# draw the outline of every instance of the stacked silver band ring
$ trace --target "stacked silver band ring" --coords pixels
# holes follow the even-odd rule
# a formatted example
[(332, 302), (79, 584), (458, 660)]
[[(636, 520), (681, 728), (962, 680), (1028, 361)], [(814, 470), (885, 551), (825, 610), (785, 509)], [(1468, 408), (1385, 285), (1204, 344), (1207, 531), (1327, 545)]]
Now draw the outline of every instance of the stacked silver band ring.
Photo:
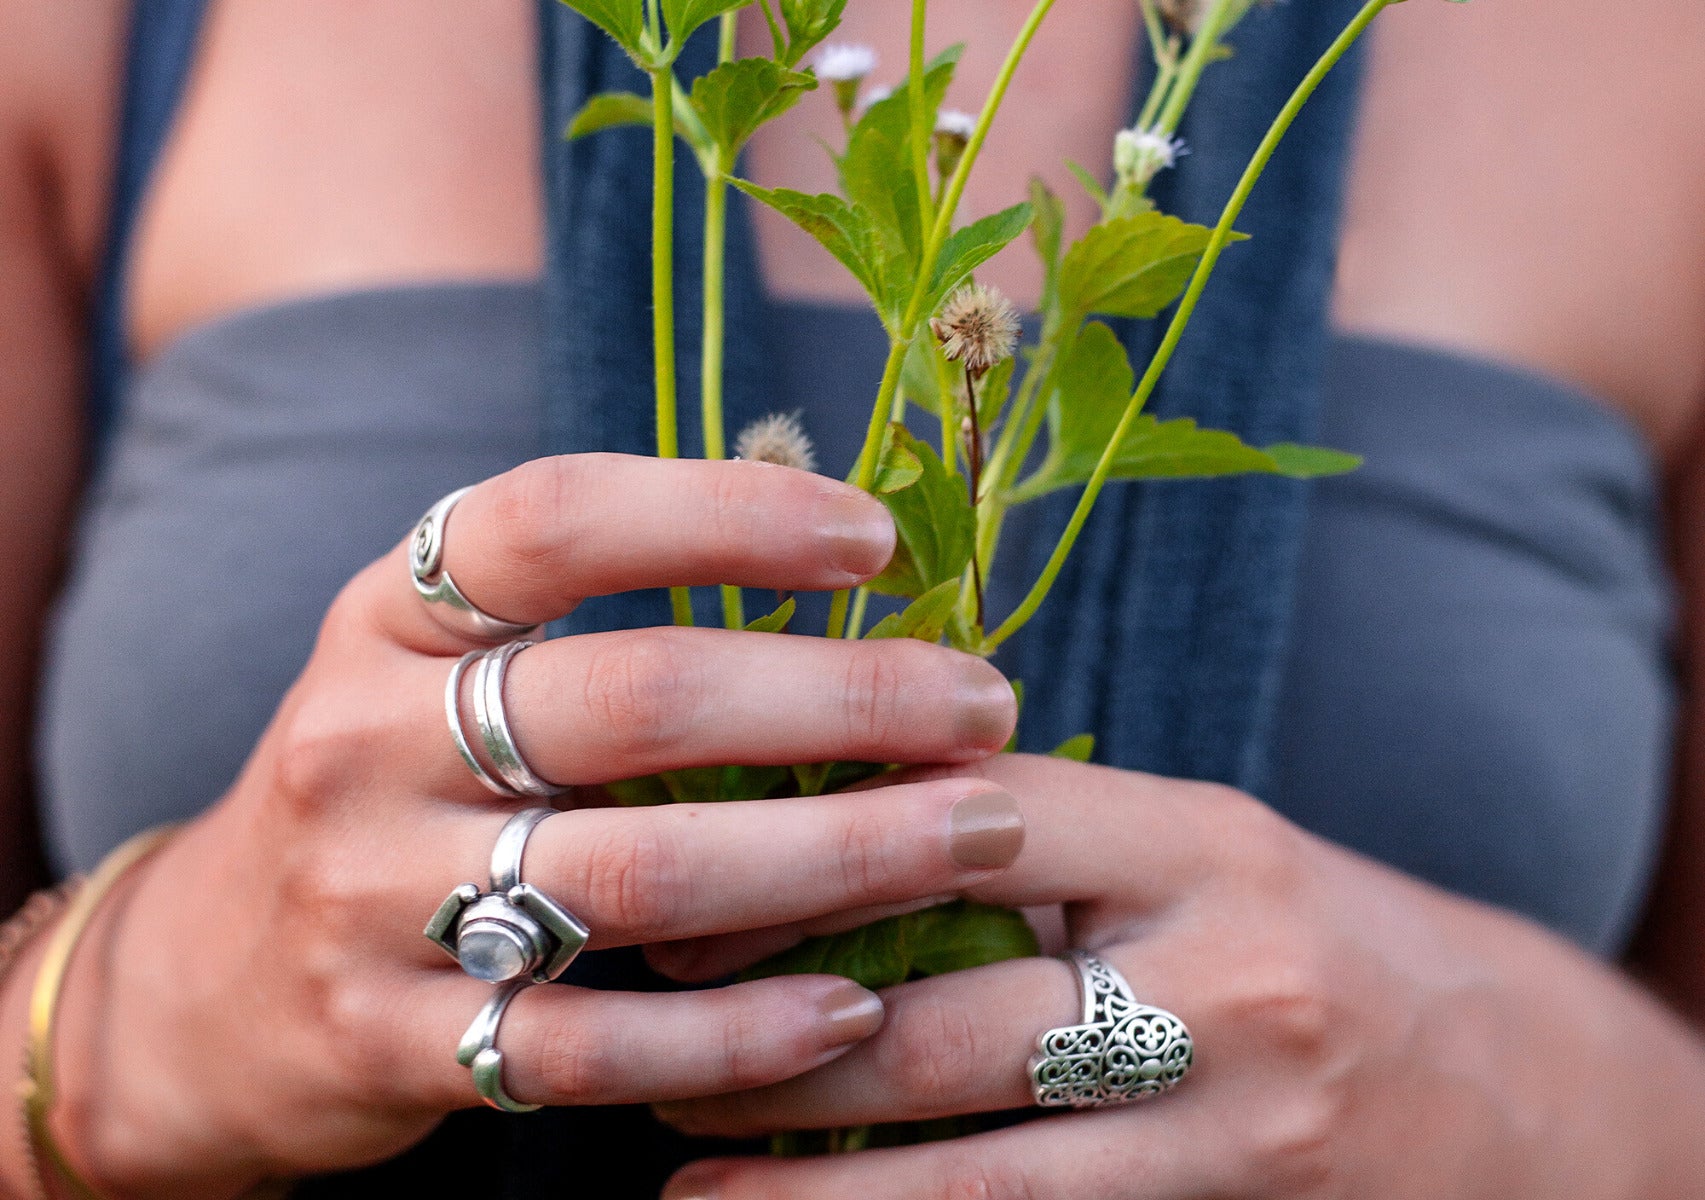
[(443, 566), (446, 527), (453, 508), (472, 488), (463, 488), (449, 494), (435, 504), (418, 522), (410, 539), (410, 569), (414, 585), (437, 620), (453, 633), (478, 641), (497, 643), (517, 639), (533, 632), (538, 627), (503, 620), (483, 611), (469, 600)]
[(515, 1101), (508, 1093), (503, 1082), (504, 1055), (496, 1044), (502, 1020), (510, 1003), (528, 984), (523, 980), (516, 980), (499, 987), (476, 1016), (461, 1039), (457, 1053), (457, 1063), (471, 1070), (476, 1089), (488, 1105), (508, 1113), (526, 1113), (536, 1111), (542, 1106)]
[(489, 891), (470, 883), (459, 884), (439, 907), (424, 931), (427, 937), (446, 951), (471, 976), (494, 984), (527, 979), (541, 984), (559, 977), (587, 943), (590, 931), (576, 916), (543, 891), (521, 880), (522, 864), (528, 839), (541, 822), (556, 814), (554, 809), (532, 808), (513, 815), (501, 830), (492, 854)]
[(1193, 1058), (1193, 1040), (1183, 1022), (1171, 1012), (1138, 1003), (1126, 978), (1098, 956), (1079, 950), (1069, 957), (1078, 974), (1083, 1003), (1081, 1023), (1048, 1030), (1037, 1039), (1037, 1052), (1030, 1061), (1029, 1070), (1035, 1102), (1042, 1107), (1094, 1108), (1122, 1104), (1156, 1095), (1177, 1085), (1188, 1074)]
[[(518, 653), (537, 644), (531, 641), (509, 642), (488, 651), (471, 651), (454, 664), (447, 679), (444, 697), (446, 719), (457, 752), (479, 781), (501, 797), (543, 799), (563, 794), (571, 789), (550, 783), (534, 772), (524, 759), (514, 737), (505, 706), (504, 689), (509, 664)], [(489, 773), (474, 752), (463, 729), (459, 700), (461, 681), (469, 666), (474, 664), (473, 705), (475, 724), (480, 740), (495, 767), (498, 776)]]

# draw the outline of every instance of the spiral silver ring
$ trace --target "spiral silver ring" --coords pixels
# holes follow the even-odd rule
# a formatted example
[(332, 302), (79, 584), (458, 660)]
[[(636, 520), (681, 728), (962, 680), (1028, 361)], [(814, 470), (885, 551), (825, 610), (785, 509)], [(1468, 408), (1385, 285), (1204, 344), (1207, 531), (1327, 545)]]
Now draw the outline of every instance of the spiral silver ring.
[(1078, 975), (1083, 1002), (1083, 1016), (1080, 1024), (1047, 1030), (1037, 1040), (1037, 1053), (1030, 1059), (1029, 1070), (1035, 1104), (1043, 1107), (1094, 1108), (1128, 1103), (1167, 1091), (1185, 1078), (1193, 1059), (1193, 1039), (1182, 1021), (1171, 1012), (1138, 1003), (1125, 977), (1099, 957), (1081, 949), (1069, 955)]
[(425, 936), (446, 951), (472, 977), (496, 984), (526, 978), (543, 984), (560, 976), (589, 941), (590, 931), (576, 916), (545, 892), (521, 880), (522, 864), (528, 839), (540, 823), (557, 813), (553, 809), (531, 808), (513, 815), (500, 831), (492, 853), (489, 890), (483, 891), (472, 883), (459, 884), (441, 904), (424, 930)]
[(410, 570), (414, 586), (438, 621), (453, 633), (476, 641), (496, 643), (524, 637), (539, 627), (506, 621), (486, 613), (465, 596), (443, 565), (447, 523), (455, 506), (472, 488), (462, 488), (440, 499), (418, 522), (410, 538)]
[(478, 1013), (460, 1041), (457, 1053), (457, 1063), (471, 1070), (476, 1090), (489, 1106), (510, 1113), (527, 1113), (537, 1111), (543, 1106), (516, 1101), (508, 1094), (503, 1081), (504, 1055), (495, 1045), (502, 1021), (511, 1000), (529, 985), (526, 980), (516, 980), (499, 987)]

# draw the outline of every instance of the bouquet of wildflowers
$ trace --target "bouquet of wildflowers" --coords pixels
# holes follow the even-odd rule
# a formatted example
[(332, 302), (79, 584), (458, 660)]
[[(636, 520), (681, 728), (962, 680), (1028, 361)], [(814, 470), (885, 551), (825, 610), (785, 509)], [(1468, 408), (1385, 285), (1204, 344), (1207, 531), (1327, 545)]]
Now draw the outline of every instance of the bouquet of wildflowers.
[[(1304, 479), (1353, 469), (1357, 459), (1328, 449), (1288, 444), (1252, 447), (1233, 434), (1143, 412), (1224, 250), (1240, 238), (1233, 226), (1270, 157), (1309, 96), (1380, 11), (1397, 0), (1369, 0), (1315, 65), (1274, 120), (1213, 228), (1161, 213), (1148, 195), (1151, 182), (1184, 152), (1176, 133), (1206, 68), (1232, 56), (1225, 37), (1248, 15), (1256, 0), (1139, 0), (1154, 61), (1153, 81), (1135, 126), (1116, 137), (1110, 184), (1074, 165), (1101, 217), (1081, 239), (1066, 245), (1062, 202), (1038, 179), (1024, 203), (960, 226), (955, 216), (1015, 72), (1056, 0), (1036, 0), (977, 116), (942, 109), (960, 50), (926, 51), (927, 0), (913, 0), (908, 75), (891, 92), (863, 92), (875, 58), (864, 48), (828, 45), (849, 0), (563, 0), (614, 38), (650, 79), (650, 96), (616, 92), (593, 97), (567, 132), (580, 138), (614, 126), (641, 124), (653, 130), (656, 429), (660, 456), (679, 453), (673, 284), (674, 154), (682, 142), (701, 166), (706, 188), (701, 419), (707, 456), (723, 458), (723, 258), (730, 187), (781, 212), (821, 243), (860, 283), (889, 335), (889, 354), (874, 393), (865, 440), (847, 478), (884, 500), (899, 530), (895, 559), (869, 586), (833, 597), (827, 637), (923, 638), (987, 657), (1020, 631), (1045, 601), (1105, 485), (1116, 480), (1264, 473)], [(801, 944), (753, 973), (834, 972), (873, 988), (1036, 952), (1035, 938), (1019, 914), (961, 901)], [(736, 177), (741, 151), (756, 132), (826, 84), (843, 119), (845, 142), (834, 154), (840, 189), (827, 195), (763, 188)], [(733, 765), (632, 780), (613, 789), (627, 803), (755, 799), (833, 791), (886, 770), (882, 764), (814, 763), (785, 768)], [(1076, 507), (1043, 568), (1013, 612), (988, 612), (984, 590), (1012, 508), (1065, 488), (1078, 491)], [(1037, 339), (1020, 350), (1021, 320), (1011, 304), (974, 274), (1026, 234), (1044, 269)], [(812, 446), (792, 418), (774, 417), (742, 433), (738, 455), (812, 469)], [(1156, 319), (1168, 314), (1164, 337), (1139, 374), (1103, 317)], [(678, 79), (675, 66), (687, 39), (714, 21), (720, 41), (719, 65), (695, 81)], [(729, 628), (789, 630), (794, 602), (748, 622), (740, 589), (723, 588), (722, 613)], [(758, 8), (774, 49), (762, 57), (737, 56), (734, 21), (743, 8)], [(813, 1148), (847, 1149), (871, 1143), (871, 1131), (838, 1131)], [(865, 628), (871, 593), (900, 598), (903, 606)], [(934, 416), (935, 438), (914, 436), (905, 420), (914, 410)], [(693, 623), (691, 596), (682, 588), (672, 595), (676, 623)], [(1086, 736), (1055, 752), (1086, 760), (1094, 749)], [(878, 1132), (877, 1140), (912, 1140), (915, 1130)]]

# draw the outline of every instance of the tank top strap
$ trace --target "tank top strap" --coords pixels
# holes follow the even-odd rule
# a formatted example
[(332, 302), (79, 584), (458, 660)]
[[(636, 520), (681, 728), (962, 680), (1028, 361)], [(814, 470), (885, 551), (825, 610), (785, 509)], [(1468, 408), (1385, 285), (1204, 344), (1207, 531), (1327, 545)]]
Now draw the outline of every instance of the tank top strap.
[(129, 361), (124, 309), (129, 252), (137, 215), (154, 168), (168, 136), (192, 63), (209, 0), (133, 0), (127, 36), (118, 140), (107, 232), (93, 308), (91, 325), (90, 412), (91, 444), (97, 463), (102, 456), (118, 414)]

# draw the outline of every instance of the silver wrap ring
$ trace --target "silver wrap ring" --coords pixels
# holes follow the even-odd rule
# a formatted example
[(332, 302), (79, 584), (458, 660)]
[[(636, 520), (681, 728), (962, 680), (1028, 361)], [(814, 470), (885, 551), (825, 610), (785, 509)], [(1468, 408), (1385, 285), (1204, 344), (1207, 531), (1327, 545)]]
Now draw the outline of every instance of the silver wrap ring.
[(530, 808), (513, 815), (500, 831), (492, 854), (489, 891), (470, 883), (459, 884), (438, 908), (423, 933), (443, 949), (472, 977), (495, 984), (527, 979), (540, 984), (558, 978), (590, 940), (588, 927), (546, 892), (522, 881), (522, 864), (528, 839), (540, 823), (557, 813), (551, 808)]
[(511, 1000), (530, 984), (524, 980), (514, 980), (498, 988), (476, 1016), (458, 1044), (457, 1063), (470, 1069), (476, 1089), (489, 1106), (510, 1113), (527, 1113), (537, 1111), (543, 1106), (516, 1101), (508, 1093), (503, 1082), (504, 1055), (496, 1044), (502, 1021)]
[(472, 750), (465, 733), (460, 713), (460, 685), (468, 667), (481, 658), (483, 651), (472, 651), (463, 656), (451, 667), (445, 688), (444, 703), (448, 727), (457, 752), (469, 769), (484, 786), (497, 795), (509, 799), (520, 799), (521, 794), (490, 774)]
[(1099, 956), (1078, 949), (1068, 957), (1078, 976), (1083, 1002), (1082, 1020), (1079, 1024), (1051, 1029), (1040, 1035), (1028, 1067), (1035, 1101), (1041, 1107), (1093, 1108), (1124, 1104), (1159, 1094), (1181, 1083), (1192, 1065), (1193, 1043), (1189, 1030), (1174, 1013), (1139, 1003), (1124, 976)]
[(414, 586), (438, 621), (453, 633), (478, 641), (496, 643), (524, 637), (539, 627), (506, 621), (485, 612), (467, 598), (443, 566), (447, 523), (456, 505), (472, 488), (462, 488), (440, 499), (418, 522), (410, 538), (409, 563)]
[[(532, 798), (547, 798), (562, 794), (570, 789), (549, 782), (534, 772), (524, 759), (514, 737), (505, 706), (504, 685), (510, 663), (519, 653), (536, 645), (533, 641), (510, 641), (478, 656), (473, 683), (473, 710), (477, 731), (499, 777), (513, 795)], [(459, 712), (456, 723), (459, 730)]]

